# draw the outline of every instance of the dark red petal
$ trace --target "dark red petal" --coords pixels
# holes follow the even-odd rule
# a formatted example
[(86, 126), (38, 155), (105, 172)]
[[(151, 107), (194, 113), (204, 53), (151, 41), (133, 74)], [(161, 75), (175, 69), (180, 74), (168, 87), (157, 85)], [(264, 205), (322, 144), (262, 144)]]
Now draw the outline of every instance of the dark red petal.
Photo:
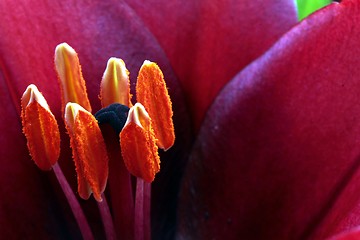
[(180, 0), (172, 1), (138, 1), (128, 0), (128, 4), (133, 7), (158, 40), (168, 57), (183, 87), (196, 129), (199, 128), (205, 112), (223, 86), (240, 70), (263, 53), (285, 32), (296, 23), (297, 19), (294, 5), (294, 1), (284, 0), (270, 0), (266, 1), (258, 0), (246, 1), (228, 0), (224, 1), (220, 0), (184, 1)]
[(271, 49), (237, 76), (222, 92), (208, 113), (190, 160), (186, 174), (181, 196), (178, 236), (185, 238), (189, 236), (198, 239), (210, 239), (214, 238), (229, 239), (323, 239), (360, 224), (360, 98), (360, 1), (349, 0), (339, 4), (334, 4), (316, 13), (290, 31)]

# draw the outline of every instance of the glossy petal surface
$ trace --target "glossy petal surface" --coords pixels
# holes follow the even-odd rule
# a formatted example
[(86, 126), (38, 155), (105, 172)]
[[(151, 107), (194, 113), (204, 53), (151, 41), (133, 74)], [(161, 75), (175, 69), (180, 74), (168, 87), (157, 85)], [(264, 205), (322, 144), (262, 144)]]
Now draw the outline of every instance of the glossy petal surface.
[(348, 0), (340, 4), (334, 4), (316, 13), (291, 30), (264, 55), (236, 76), (220, 94), (211, 108), (203, 125), (191, 156), (181, 194), (181, 198), (178, 237), (185, 239), (190, 236), (199, 239), (223, 238), (230, 239), (323, 239), (360, 224), (359, 212), (360, 188), (360, 83), (359, 78), (360, 70), (360, 2)]
[[(154, 1), (136, 1), (128, 0), (128, 4), (133, 7), (155, 36), (166, 53), (175, 72), (179, 78), (186, 97), (187, 103), (191, 111), (194, 126), (198, 129), (207, 109), (223, 86), (239, 71), (269, 48), (278, 38), (297, 22), (294, 1), (283, 0), (253, 1), (222, 0), (184, 1), (179, 0), (173, 1), (160, 0)], [(159, 12), (148, 11), (154, 8)]]

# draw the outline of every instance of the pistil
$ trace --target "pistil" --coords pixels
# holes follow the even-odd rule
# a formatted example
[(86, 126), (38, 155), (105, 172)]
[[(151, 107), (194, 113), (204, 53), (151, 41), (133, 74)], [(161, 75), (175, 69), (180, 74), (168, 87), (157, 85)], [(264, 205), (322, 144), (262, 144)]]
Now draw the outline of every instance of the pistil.
[[(101, 104), (103, 108), (96, 113), (95, 116), (101, 128), (107, 147), (110, 160), (109, 165), (111, 170), (109, 173), (109, 187), (112, 203), (117, 203), (112, 205), (112, 209), (114, 213), (114, 222), (118, 234), (124, 239), (133, 239), (134, 213), (134, 204), (132, 187), (130, 174), (126, 169), (122, 158), (119, 143), (119, 135), (126, 121), (129, 109), (132, 105), (131, 100), (129, 74), (124, 62), (118, 58), (110, 58), (108, 62), (101, 81), (100, 88), (100, 96)], [(112, 130), (108, 128), (109, 125), (114, 129)]]

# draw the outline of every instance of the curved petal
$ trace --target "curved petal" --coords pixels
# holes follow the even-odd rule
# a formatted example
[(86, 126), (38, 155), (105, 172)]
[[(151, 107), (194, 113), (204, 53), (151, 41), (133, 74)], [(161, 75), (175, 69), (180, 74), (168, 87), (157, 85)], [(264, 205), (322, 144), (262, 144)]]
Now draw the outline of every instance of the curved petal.
[(180, 204), (178, 238), (192, 236), (197, 239), (223, 238), (228, 239), (322, 239), (360, 224), (359, 214), (360, 198), (360, 91), (360, 57), (360, 1), (348, 0), (339, 4), (335, 3), (314, 14), (295, 27), (282, 38), (264, 55), (239, 74), (224, 89), (211, 107), (191, 155), (182, 188)]
[[(26, 144), (22, 135), (20, 124), (16, 124), (20, 111), (20, 98), (27, 85), (35, 82), (43, 93), (60, 125), (60, 131), (64, 133), (65, 129), (62, 123), (60, 93), (53, 64), (53, 56), (56, 45), (62, 42), (67, 42), (78, 51), (83, 73), (87, 84), (88, 93), (94, 112), (100, 108), (100, 102), (98, 97), (101, 78), (106, 66), (107, 59), (113, 56), (121, 57), (126, 63), (129, 70), (133, 86), (139, 69), (145, 58), (154, 61), (162, 68), (173, 103), (175, 129), (179, 140), (171, 151), (166, 153), (162, 168), (167, 169), (175, 169), (163, 173), (155, 182), (155, 188), (154, 197), (163, 208), (160, 213), (154, 212), (155, 218), (164, 219), (169, 211), (173, 220), (175, 209), (169, 207), (169, 202), (177, 200), (177, 188), (169, 184), (175, 182), (178, 186), (179, 176), (171, 173), (183, 165), (189, 148), (190, 138), (189, 121), (181, 90), (178, 86), (177, 80), (163, 51), (147, 28), (143, 26), (137, 15), (124, 2), (114, 1), (67, 1), (55, 2), (28, 0), (0, 1), (0, 36), (0, 73), (5, 76), (1, 81), (1, 93), (9, 93), (9, 97), (0, 103), (8, 104), (3, 116), (11, 116), (11, 125), (0, 125), (8, 128), (2, 133), (1, 150), (7, 158), (1, 157), (2, 173), (16, 167), (24, 171), (30, 168), (28, 173), (19, 176), (6, 174), (0, 178), (2, 191), (11, 191), (6, 186), (9, 181), (17, 180), (12, 187), (20, 190), (11, 194), (15, 203), (27, 200), (21, 192), (28, 182), (28, 174), (38, 178), (44, 174), (31, 165), (32, 163), (25, 148)], [(17, 231), (18, 226), (33, 223), (27, 230), (19, 230), (18, 234), (30, 234), (43, 229), (43, 225), (37, 223), (27, 214), (17, 214), (12, 216), (5, 226), (12, 232)], [(62, 134), (61, 156), (59, 161), (74, 190), (76, 179), (69, 146), (69, 139)], [(36, 182), (28, 186), (27, 191), (34, 191), (33, 198), (26, 207), (39, 212), (43, 209), (37, 207), (43, 199), (41, 194), (47, 193), (49, 187), (35, 195), (37, 187), (41, 189), (43, 184), (36, 186)], [(118, 216), (116, 202), (118, 189), (121, 183), (110, 183), (112, 205), (116, 220), (122, 218)], [(14, 212), (20, 205), (12, 205), (10, 199), (0, 202), (1, 209), (7, 209)], [(91, 200), (82, 204), (88, 210), (96, 205)], [(7, 142), (15, 143), (22, 142), (20, 152), (17, 145), (8, 146)], [(98, 218), (90, 223), (97, 231)], [(16, 165), (9, 163), (10, 159), (14, 160), (23, 159)], [(41, 214), (52, 214), (45, 211)], [(39, 216), (35, 212), (32, 216)], [(7, 117), (4, 121), (10, 121)]]
[(205, 112), (223, 86), (240, 70), (263, 53), (284, 33), (296, 23), (297, 19), (294, 2), (288, 0), (252, 1), (222, 0), (215, 1), (211, 0), (193, 1), (166, 1), (162, 0), (152, 1), (136, 1), (128, 0), (128, 4), (136, 11), (155, 36), (166, 53), (175, 72), (179, 78), (186, 97), (187, 103), (191, 111), (194, 129), (199, 129)]

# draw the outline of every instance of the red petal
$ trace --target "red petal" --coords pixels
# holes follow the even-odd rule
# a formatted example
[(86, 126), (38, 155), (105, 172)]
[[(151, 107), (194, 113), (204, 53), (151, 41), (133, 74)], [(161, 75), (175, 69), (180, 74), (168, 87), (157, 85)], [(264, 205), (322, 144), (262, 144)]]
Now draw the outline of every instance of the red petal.
[(356, 240), (360, 239), (360, 229), (358, 226), (357, 228), (351, 229), (330, 238), (327, 240)]
[(358, 227), (348, 230), (345, 231), (339, 234), (328, 239), (329, 240), (356, 240), (360, 239), (360, 228)]
[(188, 236), (198, 239), (220, 238), (225, 239), (237, 238), (246, 239), (322, 239), (360, 224), (360, 183), (360, 80), (360, 2), (348, 0), (340, 4), (334, 4), (313, 15), (290, 31), (271, 49), (262, 57), (239, 74), (222, 92), (210, 110), (201, 131), (188, 166), (182, 193), (178, 234), (180, 238)]
[(129, 0), (128, 4), (133, 7), (158, 40), (168, 57), (176, 73), (180, 80), (190, 107), (194, 125), (198, 129), (207, 109), (223, 86), (240, 70), (263, 53), (285, 32), (296, 23), (297, 19), (294, 5), (294, 1), (283, 0), (257, 1), (238, 1), (234, 0), (220, 1), (207, 0), (199, 1), (189, 1), (185, 3), (181, 0), (173, 1), (135, 1)]

